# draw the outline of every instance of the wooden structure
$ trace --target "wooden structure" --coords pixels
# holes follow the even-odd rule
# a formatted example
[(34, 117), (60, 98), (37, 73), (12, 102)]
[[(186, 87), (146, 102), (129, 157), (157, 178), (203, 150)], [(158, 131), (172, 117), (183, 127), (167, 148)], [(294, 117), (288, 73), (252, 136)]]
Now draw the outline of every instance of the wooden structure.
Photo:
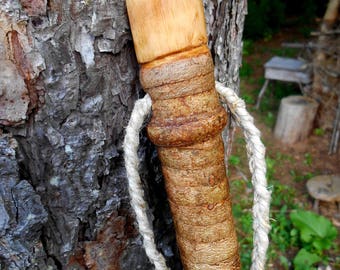
[(270, 80), (275, 80), (287, 82), (294, 82), (299, 84), (300, 88), (303, 93), (303, 86), (306, 85), (311, 84), (312, 80), (310, 71), (306, 62), (297, 59), (289, 58), (274, 56), (270, 60), (266, 62), (264, 66), (265, 70), (265, 83), (261, 89), (257, 99), (256, 108), (258, 109), (260, 105), (261, 100), (268, 86)]
[(315, 117), (318, 107), (318, 103), (312, 99), (304, 96), (288, 96), (290, 97), (282, 98), (281, 102), (275, 127), (274, 132), (274, 136), (278, 139), (287, 144), (292, 144), (302, 140), (306, 138), (310, 133), (313, 127)]
[(207, 270), (240, 269), (237, 240), (231, 210), (231, 203), (224, 162), (224, 149), (221, 134), (227, 119), (225, 111), (219, 102), (218, 96), (215, 90), (214, 68), (207, 42), (202, 0), (167, 0), (163, 1), (149, 0), (127, 0), (127, 7), (137, 58), (141, 65), (140, 78), (144, 90), (151, 96), (153, 103), (153, 115), (148, 127), (148, 135), (152, 142), (157, 145), (176, 231), (177, 241), (184, 269), (203, 269)]

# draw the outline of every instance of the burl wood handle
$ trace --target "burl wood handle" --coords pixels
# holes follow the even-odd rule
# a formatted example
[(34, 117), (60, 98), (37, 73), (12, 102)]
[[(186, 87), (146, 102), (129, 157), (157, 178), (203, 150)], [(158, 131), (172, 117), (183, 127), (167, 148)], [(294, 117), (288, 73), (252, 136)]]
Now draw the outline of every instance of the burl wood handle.
[(176, 231), (176, 237), (184, 269), (191, 270), (222, 270), (240, 268), (237, 240), (231, 210), (231, 204), (224, 163), (224, 151), (221, 133), (227, 121), (226, 112), (220, 104), (215, 88), (214, 71), (212, 59), (206, 43), (206, 33), (202, 2), (198, 0), (127, 0), (127, 7), (138, 60), (141, 64), (140, 78), (143, 88), (151, 96), (153, 103), (152, 107), (153, 113), (151, 121), (148, 126), (148, 134), (153, 143), (157, 145)]

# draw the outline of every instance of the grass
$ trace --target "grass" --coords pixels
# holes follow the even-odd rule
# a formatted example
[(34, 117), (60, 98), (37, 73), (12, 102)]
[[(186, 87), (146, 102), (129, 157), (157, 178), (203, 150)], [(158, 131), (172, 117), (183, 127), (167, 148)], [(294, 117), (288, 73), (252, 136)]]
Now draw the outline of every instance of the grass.
[[(283, 161), (292, 161), (292, 157), (281, 153), (277, 151), (275, 158), (267, 157), (266, 159), (268, 184), (272, 192), (270, 220), (271, 220), (270, 243), (268, 254), (268, 265), (272, 265), (279, 266), (279, 269), (296, 269), (290, 267), (294, 264), (293, 259), (296, 254), (300, 254), (298, 260), (300, 259), (301, 255), (310, 258), (314, 258), (318, 255), (304, 251), (305, 247), (304, 243), (300, 239), (299, 232), (294, 226), (290, 217), (291, 213), (295, 211), (300, 211), (304, 214), (304, 205), (296, 201), (297, 193), (293, 187), (281, 183), (276, 178), (276, 166)], [(249, 269), (251, 264), (251, 252), (253, 244), (252, 214), (251, 210), (253, 201), (249, 194), (251, 190), (250, 182), (243, 179), (231, 180), (231, 192), (234, 198), (233, 213), (235, 220), (240, 246), (240, 250), (242, 269)], [(297, 182), (311, 178), (313, 174), (309, 173), (302, 175), (295, 171), (291, 171), (292, 180)], [(231, 166), (239, 166), (241, 158), (233, 154), (229, 160)], [(306, 152), (305, 159), (306, 165), (310, 166), (312, 162), (310, 154)], [(326, 263), (328, 260), (327, 253), (322, 252), (322, 260)], [(245, 144), (244, 140), (238, 139), (235, 140), (237, 144)], [(310, 264), (309, 268), (305, 268), (312, 270), (314, 266)], [(333, 241), (333, 239), (328, 239), (328, 241)]]
[[(276, 171), (275, 167), (277, 161), (270, 157), (266, 157), (267, 171), (267, 177), (273, 194), (271, 218), (273, 227), (270, 234), (272, 244), (268, 253), (271, 260), (280, 259), (283, 263), (288, 260), (284, 255), (284, 251), (290, 246), (290, 241), (286, 241), (290, 237), (289, 232), (291, 225), (287, 217), (289, 210), (293, 206), (292, 202), (295, 194), (293, 189), (279, 183), (274, 177)], [(242, 269), (249, 269), (251, 262), (251, 252), (253, 243), (252, 236), (252, 214), (251, 210), (253, 201), (249, 193), (251, 190), (250, 181), (240, 180), (231, 181), (231, 194), (234, 194), (234, 201), (238, 201), (233, 206), (233, 214), (235, 218), (236, 226), (239, 237), (241, 259)], [(240, 164), (241, 157), (234, 154), (229, 160), (231, 166), (239, 166)], [(239, 146), (236, 148), (240, 149), (240, 146), (245, 145), (245, 140), (242, 138), (236, 138), (235, 143)], [(290, 160), (289, 156), (277, 153), (277, 158), (281, 159)]]
[(290, 170), (289, 173), (291, 176), (294, 182), (304, 182), (313, 177), (317, 174), (314, 173), (312, 173), (310, 172), (301, 174), (301, 173), (295, 170)]
[(240, 77), (242, 78), (246, 78), (250, 77), (253, 73), (253, 69), (251, 65), (245, 61), (242, 64), (242, 65), (239, 72), (240, 72)]
[(314, 135), (319, 136), (323, 136), (325, 134), (325, 130), (321, 128), (315, 128), (313, 132)]

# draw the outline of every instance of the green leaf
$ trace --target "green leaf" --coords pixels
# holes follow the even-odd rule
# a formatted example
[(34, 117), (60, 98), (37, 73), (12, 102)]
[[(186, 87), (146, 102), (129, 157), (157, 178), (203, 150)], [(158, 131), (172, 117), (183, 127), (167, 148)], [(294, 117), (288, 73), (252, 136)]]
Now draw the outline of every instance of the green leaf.
[(293, 224), (300, 232), (301, 240), (307, 243), (313, 243), (314, 240), (318, 240), (323, 239), (325, 242), (325, 248), (329, 246), (329, 242), (333, 241), (337, 235), (337, 231), (330, 221), (322, 216), (321, 216), (309, 211), (297, 210), (298, 211), (292, 212), (290, 216)]
[(232, 165), (236, 166), (236, 165), (240, 164), (240, 157), (239, 157), (235, 155), (230, 155), (229, 159), (229, 163)]
[(279, 257), (280, 263), (284, 268), (285, 269), (289, 269), (289, 262), (288, 258), (282, 255)]
[(317, 238), (313, 240), (312, 245), (316, 250), (320, 251), (327, 250), (331, 248), (333, 242), (333, 238), (319, 239)]
[(323, 136), (325, 134), (325, 130), (321, 128), (317, 128), (313, 130), (315, 131), (313, 133), (318, 136)]
[(312, 265), (323, 260), (323, 259), (315, 254), (311, 253), (304, 249), (301, 249), (295, 257), (293, 261), (293, 262), (295, 269), (296, 270), (306, 270), (311, 269)]

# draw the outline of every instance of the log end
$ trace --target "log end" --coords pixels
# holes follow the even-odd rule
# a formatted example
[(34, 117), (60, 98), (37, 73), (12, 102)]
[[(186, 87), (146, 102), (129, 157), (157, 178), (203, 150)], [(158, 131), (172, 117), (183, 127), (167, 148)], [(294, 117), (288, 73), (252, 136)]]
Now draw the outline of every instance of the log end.
[(293, 144), (300, 141), (306, 139), (309, 135), (313, 127), (315, 118), (319, 104), (315, 100), (308, 97), (302, 96), (288, 96), (290, 97), (282, 98), (277, 119), (274, 131), (274, 136), (281, 141), (286, 144)]

